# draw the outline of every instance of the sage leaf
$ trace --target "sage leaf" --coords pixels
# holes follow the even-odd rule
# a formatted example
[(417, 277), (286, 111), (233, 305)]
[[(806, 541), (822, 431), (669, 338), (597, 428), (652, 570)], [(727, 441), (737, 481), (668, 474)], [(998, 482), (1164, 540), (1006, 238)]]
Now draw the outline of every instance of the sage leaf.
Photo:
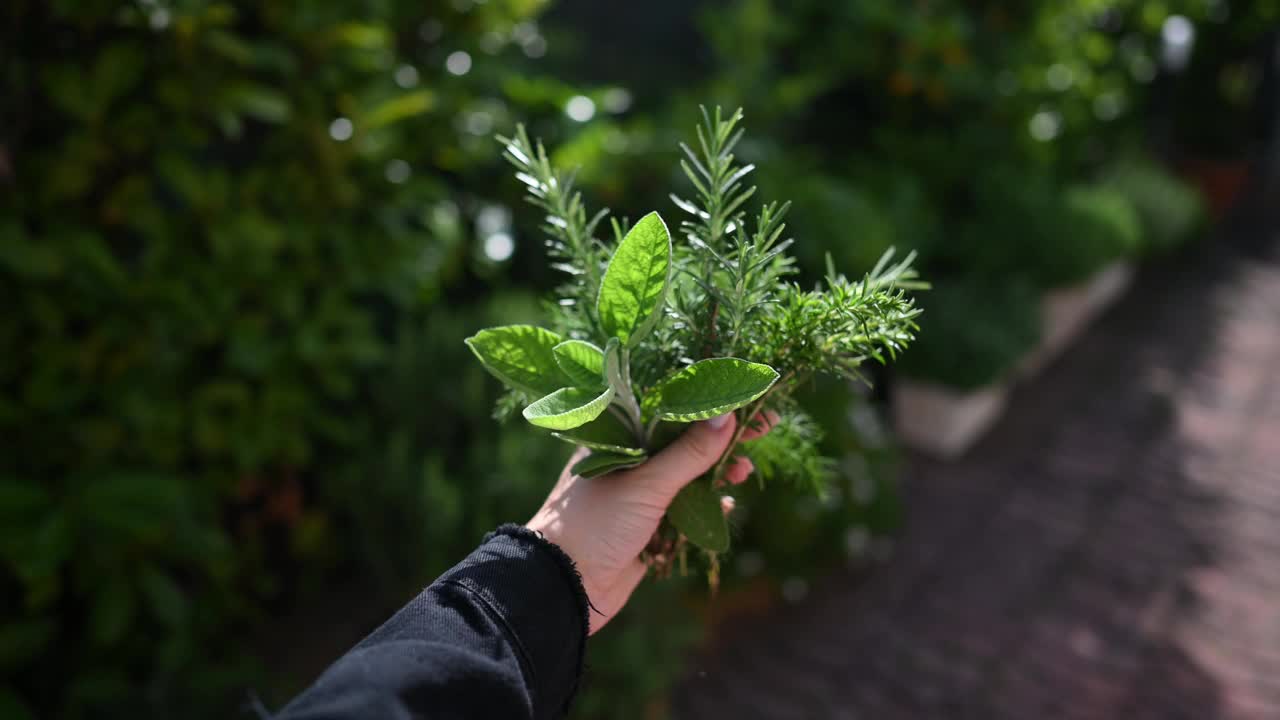
[(598, 347), (591, 343), (579, 340), (569, 340), (556, 345), (553, 349), (554, 358), (559, 367), (575, 386), (584, 387), (601, 387), (605, 384), (604, 375), (604, 352)]
[(668, 229), (658, 213), (653, 212), (640, 219), (630, 230), (619, 244), (611, 258), (601, 283), (597, 304), (601, 326), (607, 336), (617, 338), (626, 346), (633, 347), (650, 332), (661, 315), (671, 271), (672, 246)]
[(490, 373), (509, 386), (535, 396), (545, 395), (571, 383), (556, 362), (553, 349), (564, 340), (554, 332), (531, 325), (509, 325), (485, 329), (466, 339), (466, 344)]
[(571, 469), (572, 473), (585, 478), (591, 478), (606, 474), (610, 472), (635, 466), (640, 464), (645, 460), (645, 456), (635, 456), (619, 455), (602, 452), (593, 453), (577, 463)]
[(573, 429), (592, 421), (605, 411), (614, 395), (613, 387), (607, 388), (602, 392), (597, 389), (570, 387), (560, 389), (536, 401), (524, 409), (523, 415), (532, 425), (560, 431)]
[(605, 412), (594, 420), (570, 431), (552, 433), (558, 439), (595, 450), (620, 455), (641, 456), (646, 453), (629, 428), (613, 413)]
[(658, 417), (669, 421), (689, 422), (711, 418), (741, 407), (757, 399), (770, 389), (779, 376), (775, 370), (767, 365), (747, 361), (736, 358), (713, 358), (700, 361), (683, 369), (659, 383), (650, 393)]
[(685, 486), (676, 496), (666, 512), (671, 523), (694, 544), (706, 550), (717, 553), (726, 551), (729, 546), (729, 536), (728, 523), (721, 505), (721, 499), (705, 478), (699, 478)]

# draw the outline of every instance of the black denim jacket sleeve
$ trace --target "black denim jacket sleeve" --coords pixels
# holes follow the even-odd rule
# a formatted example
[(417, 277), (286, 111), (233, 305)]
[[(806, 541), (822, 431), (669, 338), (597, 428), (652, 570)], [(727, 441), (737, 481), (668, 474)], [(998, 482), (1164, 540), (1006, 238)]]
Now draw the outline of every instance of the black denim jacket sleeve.
[(484, 543), (330, 667), (321, 677), (277, 714), (277, 720), (330, 720), (362, 718), (412, 719), (501, 718), (541, 720), (565, 715), (581, 675), (587, 630), (588, 601), (579, 575), (567, 555), (558, 547), (523, 527), (507, 524), (486, 537)]

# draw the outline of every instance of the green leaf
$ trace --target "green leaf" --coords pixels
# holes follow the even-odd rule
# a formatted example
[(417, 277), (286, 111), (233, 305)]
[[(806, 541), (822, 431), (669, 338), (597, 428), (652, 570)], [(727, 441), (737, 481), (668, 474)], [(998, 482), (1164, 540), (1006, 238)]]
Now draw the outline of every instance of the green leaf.
[(601, 387), (605, 384), (603, 375), (604, 365), (604, 353), (600, 348), (591, 343), (579, 340), (568, 340), (553, 347), (554, 358), (559, 367), (575, 386), (584, 387)]
[(641, 464), (646, 458), (642, 456), (621, 455), (603, 452), (593, 453), (577, 463), (571, 468), (571, 472), (585, 478), (593, 478), (610, 472), (635, 466)]
[(664, 380), (655, 387), (648, 398), (655, 406), (657, 415), (664, 420), (687, 422), (711, 418), (741, 407), (757, 399), (770, 389), (779, 376), (774, 369), (766, 365), (733, 358), (712, 358), (695, 363)]
[(24, 666), (48, 650), (56, 636), (58, 627), (54, 621), (46, 618), (20, 617), (0, 625), (0, 670), (7, 670)]
[(667, 512), (667, 517), (673, 525), (678, 530), (697, 546), (712, 552), (725, 552), (729, 547), (729, 536), (728, 523), (721, 505), (721, 498), (711, 487), (707, 480), (699, 478), (684, 487), (675, 497)]
[(170, 576), (158, 568), (152, 566), (142, 569), (139, 579), (142, 592), (153, 616), (170, 627), (176, 627), (183, 623), (187, 615), (187, 598)]
[(489, 372), (512, 388), (537, 396), (548, 394), (570, 383), (555, 361), (554, 348), (564, 340), (556, 333), (531, 325), (511, 325), (485, 329), (464, 341)]
[(605, 411), (614, 395), (613, 388), (606, 388), (603, 392), (593, 389), (570, 387), (558, 390), (538, 400), (524, 409), (523, 416), (533, 425), (554, 430), (569, 430), (585, 424), (595, 419)]
[(93, 639), (101, 646), (112, 646), (119, 642), (129, 628), (135, 612), (136, 599), (132, 588), (126, 578), (116, 575), (105, 581), (96, 594), (90, 617), (90, 626)]
[(650, 331), (661, 315), (670, 276), (672, 250), (670, 236), (665, 224), (656, 212), (652, 212), (636, 223), (622, 240), (611, 258), (601, 283), (597, 306), (601, 324), (606, 335), (617, 338), (625, 345), (632, 348)]
[(9, 720), (35, 720), (36, 716), (13, 687), (0, 687), (0, 716)]
[(374, 129), (411, 117), (425, 113), (432, 109), (436, 100), (434, 93), (428, 90), (419, 90), (396, 97), (381, 104), (372, 110), (366, 117), (363, 126), (367, 129)]
[(596, 450), (619, 455), (640, 456), (645, 455), (645, 450), (636, 446), (640, 444), (629, 429), (615, 414), (606, 412), (594, 420), (571, 431), (552, 433), (559, 439)]

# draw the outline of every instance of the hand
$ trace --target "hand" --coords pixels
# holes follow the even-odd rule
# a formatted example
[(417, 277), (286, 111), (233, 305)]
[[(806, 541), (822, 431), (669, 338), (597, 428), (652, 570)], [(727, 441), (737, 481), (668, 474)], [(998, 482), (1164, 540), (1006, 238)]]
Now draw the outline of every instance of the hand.
[[(733, 437), (737, 421), (733, 413), (695, 424), (667, 448), (639, 466), (587, 480), (570, 472), (570, 467), (588, 453), (582, 448), (573, 455), (541, 508), (526, 525), (563, 549), (576, 563), (589, 598), (596, 611), (589, 611), (590, 634), (602, 628), (624, 605), (647, 571), (639, 555), (652, 537), (674, 496), (688, 483), (714, 466)], [(747, 458), (734, 458), (724, 477), (731, 485), (743, 482), (754, 468)], [(759, 436), (778, 420), (776, 415), (770, 412), (743, 434), (743, 440)], [(730, 500), (726, 501), (726, 511), (732, 507)]]

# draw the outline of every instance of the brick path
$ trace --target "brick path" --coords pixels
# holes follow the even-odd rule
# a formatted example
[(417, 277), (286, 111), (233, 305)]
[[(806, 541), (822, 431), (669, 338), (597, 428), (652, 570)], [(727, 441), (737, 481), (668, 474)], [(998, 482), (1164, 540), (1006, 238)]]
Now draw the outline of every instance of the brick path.
[(1017, 395), (1004, 421), (964, 461), (944, 465), (913, 457), (904, 482), (909, 516), (890, 563), (868, 574), (837, 575), (821, 583), (805, 601), (732, 629), (713, 654), (695, 660), (690, 675), (672, 697), (672, 716), (684, 720), (772, 718), (1120, 719), (1183, 718), (1191, 720), (1280, 718), (1280, 243), (1268, 239), (1249, 252), (1212, 240), (1193, 257), (1144, 271), (1135, 288), (1058, 363)]

